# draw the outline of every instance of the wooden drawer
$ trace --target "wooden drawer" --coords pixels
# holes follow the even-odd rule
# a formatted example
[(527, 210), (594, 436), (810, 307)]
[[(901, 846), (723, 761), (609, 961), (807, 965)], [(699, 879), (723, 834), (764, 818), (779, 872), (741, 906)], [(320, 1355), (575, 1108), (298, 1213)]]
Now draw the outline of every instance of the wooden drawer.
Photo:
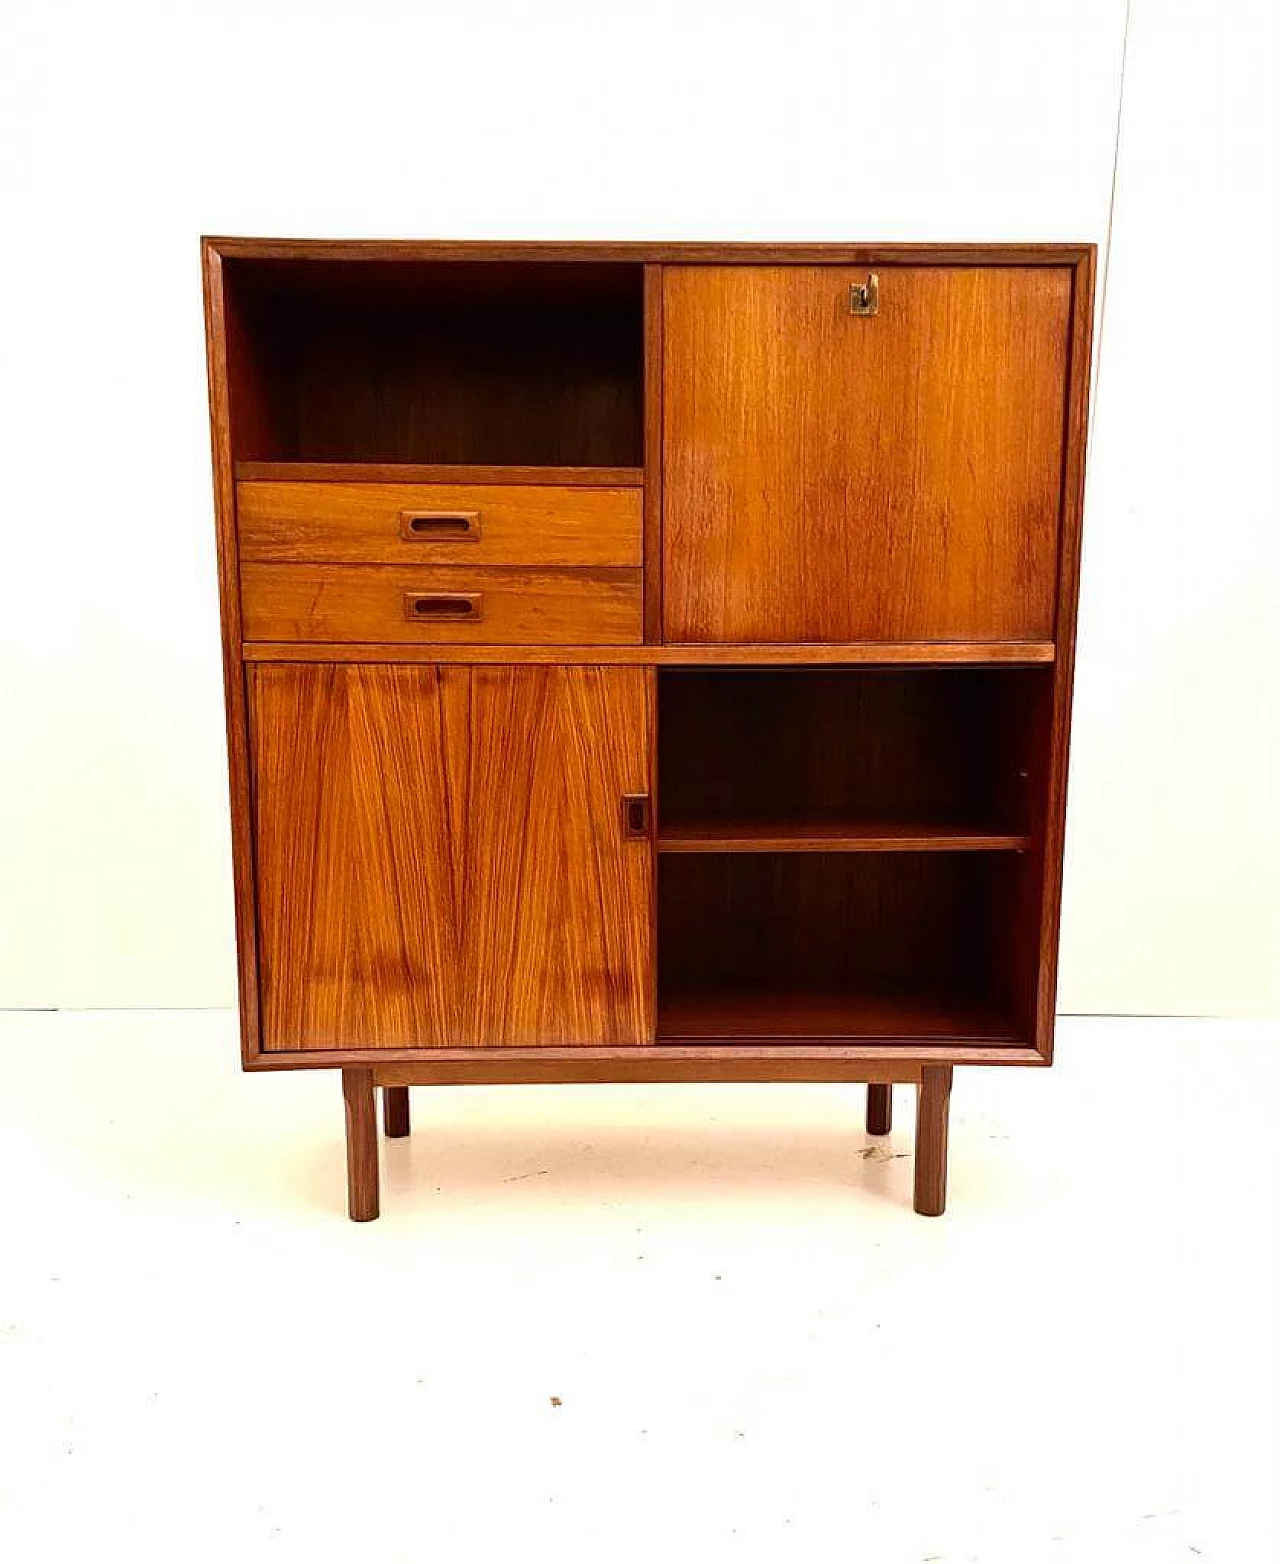
[(640, 488), (497, 484), (438, 484), (242, 481), (236, 487), (241, 558), (252, 561), (417, 564), (638, 566), (641, 562), (641, 492)]
[(243, 630), (246, 641), (385, 642), (504, 644), (638, 644), (641, 640), (641, 572), (637, 569), (603, 568), (524, 569), (324, 564), (243, 563), (241, 571)]

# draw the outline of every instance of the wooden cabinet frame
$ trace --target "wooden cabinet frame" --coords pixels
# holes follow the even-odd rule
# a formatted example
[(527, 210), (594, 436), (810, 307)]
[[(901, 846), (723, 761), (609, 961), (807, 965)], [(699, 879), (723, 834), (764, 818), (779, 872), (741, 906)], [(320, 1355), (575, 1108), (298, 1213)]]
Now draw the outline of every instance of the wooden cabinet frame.
[[(369, 1123), (372, 1087), (473, 1081), (750, 1080), (849, 1080), (874, 1086), (872, 1121), (887, 1123), (886, 1086), (913, 1083), (922, 1093), (919, 1210), (941, 1210), (947, 1097), (954, 1064), (1049, 1064), (1052, 1058), (1068, 747), (1074, 662), (1095, 259), (1093, 245), (674, 245), (317, 241), (215, 238), (202, 241), (228, 743), (242, 1059), (246, 1070), (341, 1067), (347, 1094), (353, 1214), (370, 1215)], [(1042, 801), (1034, 832), (1035, 893), (1019, 902), (1019, 934), (1034, 972), (1033, 1022), (1019, 1040), (813, 1037), (704, 1039), (609, 1046), (320, 1048), (265, 1046), (262, 1025), (261, 925), (249, 689), (256, 670), (314, 664), (468, 667), (557, 665), (648, 669), (651, 691), (660, 670), (701, 669), (1042, 669), (1049, 693), (1037, 711), (1033, 767), (1042, 778)], [(664, 640), (664, 269), (698, 267), (1053, 268), (1069, 281), (1052, 622), (1040, 639), (676, 643)], [(463, 509), (460, 485), (564, 485), (640, 493), (642, 563), (638, 568), (641, 641), (632, 644), (542, 641), (496, 645), (486, 641), (248, 640), (244, 631), (237, 484), (260, 483), (451, 485), (450, 504)], [(578, 289), (605, 326), (565, 349), (591, 359), (593, 374), (617, 378), (617, 394), (577, 413), (576, 447), (606, 458), (597, 465), (553, 461), (554, 432), (528, 463), (402, 459), (403, 451), (333, 455), (358, 420), (307, 402), (312, 446), (286, 448), (287, 417), (276, 404), (284, 377), (295, 372), (284, 325), (272, 340), (260, 330), (296, 282), (304, 294), (327, 274), (358, 295), (364, 276), (393, 287), (404, 268), (450, 267), (451, 286), (479, 320), (501, 290), (488, 286), (494, 278), (532, 276), (539, 293), (529, 312), (570, 310)], [(532, 379), (511, 396), (544, 397), (546, 388)], [(451, 553), (447, 590), (456, 591), (460, 544)], [(401, 1098), (392, 1096), (391, 1123), (403, 1124)]]

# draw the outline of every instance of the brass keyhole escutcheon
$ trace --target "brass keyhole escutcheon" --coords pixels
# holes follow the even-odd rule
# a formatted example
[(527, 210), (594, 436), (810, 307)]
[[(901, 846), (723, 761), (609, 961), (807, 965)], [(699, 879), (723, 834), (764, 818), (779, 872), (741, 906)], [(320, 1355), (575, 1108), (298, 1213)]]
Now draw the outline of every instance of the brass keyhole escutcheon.
[(865, 283), (851, 285), (849, 306), (851, 314), (855, 316), (873, 316), (878, 313), (879, 303), (879, 278), (877, 273), (871, 271)]

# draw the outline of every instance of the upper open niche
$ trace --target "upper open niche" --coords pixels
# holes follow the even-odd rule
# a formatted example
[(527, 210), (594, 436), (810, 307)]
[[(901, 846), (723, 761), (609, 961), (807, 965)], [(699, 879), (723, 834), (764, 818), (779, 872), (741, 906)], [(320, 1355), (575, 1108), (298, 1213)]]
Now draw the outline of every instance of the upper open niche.
[(285, 260), (229, 260), (225, 269), (233, 456), (238, 461), (609, 467), (641, 466), (643, 458), (643, 268), (625, 263), (533, 262), (344, 262)]

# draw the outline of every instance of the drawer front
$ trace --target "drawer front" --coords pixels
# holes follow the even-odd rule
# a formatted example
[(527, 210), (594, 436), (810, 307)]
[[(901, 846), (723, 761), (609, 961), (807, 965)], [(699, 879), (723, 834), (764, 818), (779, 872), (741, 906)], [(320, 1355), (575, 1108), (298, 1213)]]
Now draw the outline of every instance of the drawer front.
[(541, 485), (489, 485), (241, 481), (237, 486), (237, 510), (241, 558), (250, 561), (380, 563), (397, 564), (637, 566), (641, 563), (641, 491), (637, 488), (600, 488)]
[(525, 569), (319, 564), (243, 563), (241, 573), (243, 630), (247, 641), (380, 642), (503, 644), (639, 644), (642, 635), (641, 572), (635, 569), (589, 568)]

